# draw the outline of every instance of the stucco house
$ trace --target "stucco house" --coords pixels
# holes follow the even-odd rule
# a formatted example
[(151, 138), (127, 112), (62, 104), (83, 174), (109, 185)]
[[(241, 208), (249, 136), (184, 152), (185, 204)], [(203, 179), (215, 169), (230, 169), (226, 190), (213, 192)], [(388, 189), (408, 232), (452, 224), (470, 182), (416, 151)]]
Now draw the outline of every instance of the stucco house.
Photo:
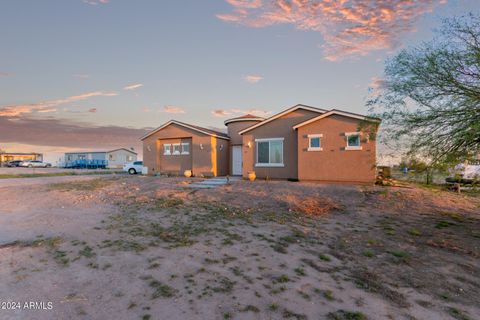
[(207, 176), (236, 175), (246, 177), (253, 171), (260, 178), (350, 182), (374, 182), (376, 172), (376, 141), (369, 138), (370, 134), (362, 131), (365, 123), (373, 124), (376, 131), (381, 120), (340, 110), (326, 110), (298, 104), (266, 119), (252, 115), (248, 115), (226, 120), (227, 134), (172, 120), (159, 127), (143, 137), (144, 166), (148, 168), (148, 174), (163, 173), (172, 173), (183, 174), (184, 170), (192, 170), (193, 174)]

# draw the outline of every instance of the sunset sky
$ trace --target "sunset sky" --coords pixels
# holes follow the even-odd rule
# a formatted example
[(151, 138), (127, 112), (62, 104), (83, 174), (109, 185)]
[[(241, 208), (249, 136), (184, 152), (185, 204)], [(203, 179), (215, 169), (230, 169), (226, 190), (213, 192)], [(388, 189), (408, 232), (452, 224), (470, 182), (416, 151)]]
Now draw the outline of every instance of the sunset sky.
[(45, 152), (48, 160), (54, 161), (60, 153), (68, 150), (134, 147), (141, 152), (139, 138), (147, 130), (158, 126), (172, 118), (208, 127), (223, 128), (224, 119), (248, 113), (266, 116), (298, 103), (329, 109), (334, 108), (366, 114), (365, 99), (381, 78), (385, 60), (403, 47), (431, 39), (433, 32), (445, 17), (480, 11), (480, 4), (478, 0), (258, 0), (35, 0), (2, 0), (0, 7), (0, 148), (9, 151), (32, 151)]

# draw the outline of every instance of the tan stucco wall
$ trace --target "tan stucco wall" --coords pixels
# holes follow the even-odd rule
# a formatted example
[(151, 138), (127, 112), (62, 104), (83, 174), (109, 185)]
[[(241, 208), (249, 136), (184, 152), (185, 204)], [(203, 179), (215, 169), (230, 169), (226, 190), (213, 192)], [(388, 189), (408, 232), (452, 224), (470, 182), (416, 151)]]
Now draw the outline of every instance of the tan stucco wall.
[[(180, 168), (179, 174), (183, 174), (182, 168), (188, 166), (189, 161), (194, 175), (215, 176), (227, 171), (228, 162), (228, 140), (216, 138), (175, 124), (172, 124), (159, 131), (143, 140), (143, 156), (144, 166), (148, 167), (148, 174), (162, 173), (163, 168), (170, 170)], [(190, 152), (191, 162), (187, 159), (181, 159), (181, 164), (174, 167), (173, 158), (166, 163), (161, 163), (163, 152), (163, 139), (174, 139), (178, 140), (191, 139)], [(215, 148), (219, 148), (219, 145), (226, 143), (222, 151), (217, 149), (213, 150), (212, 144), (216, 144)], [(223, 155), (226, 155), (227, 159), (225, 160)], [(222, 163), (218, 163), (221, 158)], [(215, 158), (218, 162), (215, 164)], [(172, 157), (180, 157), (178, 156), (169, 156)], [(216, 140), (222, 142), (220, 144)]]
[(159, 157), (160, 173), (171, 173), (182, 174), (186, 170), (192, 170), (192, 151), (187, 156), (186, 154), (174, 155), (175, 154), (168, 155), (164, 155), (164, 144), (186, 143), (190, 143), (190, 150), (192, 147), (192, 138), (179, 138), (175, 139), (159, 139)]
[(230, 144), (228, 152), (228, 165), (227, 172), (231, 175), (233, 175), (232, 168), (232, 163), (233, 155), (232, 146), (237, 145), (242, 145), (243, 141), (243, 138), (238, 132), (251, 126), (258, 123), (260, 121), (240, 121), (227, 124), (228, 132), (230, 139)]
[[(372, 140), (368, 141), (368, 134), (362, 134), (361, 139), (362, 150), (344, 150), (347, 144), (346, 139), (345, 132), (358, 132), (359, 120), (345, 117), (338, 115), (333, 115), (304, 126), (298, 129), (298, 180), (310, 180), (360, 182), (374, 182), (375, 178), (376, 150), (376, 142)], [(309, 141), (308, 134), (322, 134), (321, 143), (322, 151), (307, 151)]]
[[(247, 177), (249, 171), (255, 171), (257, 177), (262, 178), (268, 177), (274, 179), (286, 179), (290, 178), (295, 179), (298, 177), (297, 168), (297, 132), (293, 130), (293, 126), (307, 120), (319, 115), (318, 113), (302, 109), (299, 109), (263, 125), (243, 134), (243, 176)], [(266, 138), (284, 138), (284, 142), (283, 146), (284, 150), (283, 157), (284, 163), (284, 167), (255, 167), (256, 157), (256, 148), (255, 139), (263, 139)], [(247, 145), (249, 141), (251, 145), (250, 149)]]

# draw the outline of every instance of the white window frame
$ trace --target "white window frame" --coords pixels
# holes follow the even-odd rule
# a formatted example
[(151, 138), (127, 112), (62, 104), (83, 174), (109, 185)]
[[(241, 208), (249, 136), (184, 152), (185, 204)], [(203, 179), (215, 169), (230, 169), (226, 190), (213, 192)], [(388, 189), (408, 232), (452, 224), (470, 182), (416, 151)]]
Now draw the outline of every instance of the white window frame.
[[(189, 155), (190, 153), (190, 143), (186, 142), (187, 143), (181, 143), (181, 154), (184, 155)], [(187, 144), (188, 148), (189, 151), (185, 152), (184, 149), (185, 144), (186, 146)]]
[[(255, 139), (256, 147), (256, 162), (255, 167), (284, 167), (284, 138), (264, 138), (262, 139)], [(271, 163), (270, 154), (270, 142), (272, 141), (282, 141), (282, 163)], [(269, 142), (269, 163), (259, 163), (258, 160), (258, 143), (260, 142)]]
[(163, 145), (164, 147), (164, 153), (162, 154), (167, 155), (171, 155), (172, 153), (172, 145), (170, 144), (165, 144)]
[[(180, 155), (181, 153), (181, 144), (179, 143), (176, 143), (172, 144), (172, 154), (175, 155)], [(177, 147), (178, 145), (178, 151), (175, 151), (175, 147)]]
[[(345, 133), (346, 139), (346, 144), (345, 150), (353, 151), (358, 150), (362, 150), (361, 141), (361, 136), (362, 136), (361, 132), (347, 132)], [(358, 136), (359, 138), (359, 146), (349, 146), (348, 143), (348, 138), (351, 136)]]
[[(323, 134), (309, 134), (307, 135), (308, 139), (308, 146), (307, 151), (323, 151), (322, 145), (322, 141), (321, 141), (323, 137)], [(319, 138), (319, 147), (312, 147), (311, 144), (311, 139), (313, 138)]]

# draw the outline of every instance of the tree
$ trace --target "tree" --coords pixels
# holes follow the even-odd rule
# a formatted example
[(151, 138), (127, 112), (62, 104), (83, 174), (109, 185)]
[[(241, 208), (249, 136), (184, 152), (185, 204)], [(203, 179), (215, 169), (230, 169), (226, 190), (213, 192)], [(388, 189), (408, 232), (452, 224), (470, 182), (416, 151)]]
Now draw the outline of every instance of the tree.
[(431, 41), (402, 51), (386, 63), (385, 75), (378, 89), (367, 102), (373, 115), (382, 118), (383, 141), (395, 141), (404, 146), (408, 156), (419, 156), (428, 161), (429, 165), (459, 161), (472, 157), (480, 152), (480, 16), (471, 14), (467, 16), (444, 20), (438, 36)]

